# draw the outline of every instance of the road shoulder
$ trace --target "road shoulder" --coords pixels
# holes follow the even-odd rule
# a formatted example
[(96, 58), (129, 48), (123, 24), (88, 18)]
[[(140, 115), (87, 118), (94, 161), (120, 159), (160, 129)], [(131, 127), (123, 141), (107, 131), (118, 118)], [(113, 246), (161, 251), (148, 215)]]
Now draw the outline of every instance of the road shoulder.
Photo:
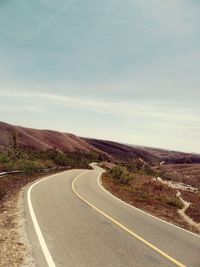
[(23, 195), (24, 189), (22, 189), (17, 193), (16, 193), (11, 196), (1, 205), (0, 214), (1, 214), (0, 219), (0, 241), (1, 247), (0, 254), (1, 262), (0, 266), (16, 266), (35, 267), (34, 259), (33, 258), (31, 249), (25, 230), (24, 208), (23, 201)]

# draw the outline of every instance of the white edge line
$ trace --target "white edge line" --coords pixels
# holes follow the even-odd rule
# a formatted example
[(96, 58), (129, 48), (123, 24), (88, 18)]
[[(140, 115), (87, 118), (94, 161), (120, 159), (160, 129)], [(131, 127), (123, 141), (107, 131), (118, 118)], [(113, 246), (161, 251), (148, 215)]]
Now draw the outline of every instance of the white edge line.
[(57, 176), (66, 172), (71, 172), (75, 170), (69, 170), (71, 171), (67, 171), (49, 176), (42, 179), (36, 182), (30, 186), (27, 193), (27, 197), (28, 205), (31, 217), (35, 230), (36, 233), (41, 247), (46, 260), (49, 267), (56, 267), (56, 266), (49, 251), (43, 236), (40, 228), (35, 214), (34, 211), (31, 200), (31, 192), (34, 186), (46, 180)]
[(167, 224), (174, 227), (179, 229), (190, 234), (195, 236), (199, 238), (200, 238), (200, 235), (196, 234), (192, 232), (182, 228), (178, 226), (164, 220), (153, 215), (142, 210), (131, 205), (115, 196), (106, 189), (103, 187), (101, 179), (102, 174), (100, 174), (97, 179), (97, 182), (100, 188), (109, 195), (115, 199), (131, 208), (136, 210), (146, 215), (153, 217), (153, 218), (165, 223), (166, 224)]
[[(172, 262), (178, 266), (185, 267), (187, 267), (186, 266), (175, 259), (167, 254), (151, 243), (147, 241), (135, 233), (133, 232), (117, 221), (104, 212), (98, 208), (93, 204), (80, 195), (76, 190), (77, 186), (75, 185), (80, 176), (87, 172), (87, 171), (79, 175), (73, 180), (72, 185), (72, 189), (73, 191), (79, 198), (80, 199), (95, 210), (117, 225), (130, 234), (136, 238), (141, 241), (149, 247), (155, 251), (168, 260)], [(98, 176), (100, 177), (102, 174), (102, 173)]]

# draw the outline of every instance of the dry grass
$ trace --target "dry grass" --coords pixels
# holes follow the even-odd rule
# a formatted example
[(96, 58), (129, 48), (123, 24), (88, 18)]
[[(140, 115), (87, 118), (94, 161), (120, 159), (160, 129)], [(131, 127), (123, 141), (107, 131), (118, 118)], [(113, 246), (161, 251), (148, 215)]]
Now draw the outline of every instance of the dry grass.
[(0, 180), (0, 205), (4, 202), (11, 198), (13, 194), (17, 193), (20, 189), (28, 183), (42, 176), (41, 172), (40, 174), (36, 174), (31, 176), (13, 175), (1, 177)]
[(182, 203), (176, 195), (177, 191), (165, 185), (155, 181), (152, 181), (152, 177), (138, 174), (134, 174), (134, 179), (131, 180), (128, 185), (122, 184), (116, 180), (108, 176), (108, 174), (104, 174), (102, 178), (102, 182), (104, 187), (111, 192), (116, 196), (128, 203), (136, 207), (146, 211), (158, 217), (184, 228), (192, 231), (198, 233), (197, 229), (186, 222), (178, 212), (179, 208), (182, 208)]
[(162, 178), (173, 181), (180, 182), (196, 187), (200, 189), (200, 164), (165, 164), (160, 167), (160, 171), (162, 172)]

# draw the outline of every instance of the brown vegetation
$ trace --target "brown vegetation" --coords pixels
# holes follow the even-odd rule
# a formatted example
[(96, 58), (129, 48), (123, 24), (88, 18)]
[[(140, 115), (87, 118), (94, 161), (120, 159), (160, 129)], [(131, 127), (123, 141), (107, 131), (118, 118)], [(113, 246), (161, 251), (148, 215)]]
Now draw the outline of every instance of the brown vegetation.
[(184, 221), (180, 214), (179, 215), (178, 210), (182, 208), (183, 204), (177, 196), (177, 190), (173, 189), (166, 185), (159, 182), (153, 180), (153, 177), (143, 174), (137, 172), (131, 175), (132, 179), (128, 179), (128, 182), (125, 183), (121, 180), (116, 177), (116, 172), (112, 176), (112, 171), (108, 171), (107, 173), (103, 175), (102, 180), (103, 186), (108, 190), (121, 199), (130, 204), (145, 211), (170, 222), (172, 222), (186, 229), (196, 232), (199, 232), (196, 228)]
[(167, 180), (171, 180), (176, 182), (180, 182), (196, 187), (200, 189), (200, 164), (165, 164), (159, 167), (159, 172), (160, 172), (163, 179)]

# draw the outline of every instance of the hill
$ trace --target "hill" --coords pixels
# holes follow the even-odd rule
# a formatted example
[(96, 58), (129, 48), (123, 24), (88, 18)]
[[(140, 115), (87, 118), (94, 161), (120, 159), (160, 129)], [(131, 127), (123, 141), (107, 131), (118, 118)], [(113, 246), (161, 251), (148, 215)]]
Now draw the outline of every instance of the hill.
[(139, 158), (152, 165), (157, 163), (161, 161), (165, 161), (165, 163), (200, 163), (200, 155), (166, 150), (139, 146), (132, 146), (106, 140), (100, 140), (88, 138), (82, 138), (70, 133), (65, 133), (56, 131), (48, 130), (41, 130), (28, 128), (17, 126), (2, 122), (0, 122), (0, 151), (4, 150), (9, 148), (11, 144), (13, 135), (15, 135), (17, 139), (18, 146), (22, 148), (31, 148), (37, 150), (41, 150), (56, 149), (65, 152), (89, 152), (94, 151), (102, 153), (108, 157), (112, 161), (130, 161), (128, 160)]
[(86, 141), (91, 145), (97, 149), (104, 152), (109, 155), (114, 159), (116, 159), (120, 161), (127, 161), (133, 159), (139, 158), (151, 164), (157, 163), (160, 159), (147, 151), (143, 150), (142, 150), (138, 148), (115, 142), (111, 141), (104, 140), (90, 139), (86, 138), (88, 139), (83, 139)]
[(157, 158), (161, 161), (163, 161), (167, 164), (172, 164), (179, 163), (177, 164), (186, 163), (200, 163), (200, 156), (199, 154), (191, 153), (186, 153), (177, 151), (173, 151), (155, 148), (134, 146), (132, 147), (137, 148), (141, 151), (147, 152)]
[(30, 148), (38, 150), (57, 149), (62, 151), (73, 152), (79, 151), (86, 152), (96, 149), (89, 144), (84, 140), (80, 138), (73, 134), (68, 133), (64, 133), (56, 131), (46, 130), (40, 130), (11, 125), (0, 121), (0, 150), (4, 149), (9, 148), (11, 141), (13, 135), (16, 135), (19, 147), (24, 148)]

